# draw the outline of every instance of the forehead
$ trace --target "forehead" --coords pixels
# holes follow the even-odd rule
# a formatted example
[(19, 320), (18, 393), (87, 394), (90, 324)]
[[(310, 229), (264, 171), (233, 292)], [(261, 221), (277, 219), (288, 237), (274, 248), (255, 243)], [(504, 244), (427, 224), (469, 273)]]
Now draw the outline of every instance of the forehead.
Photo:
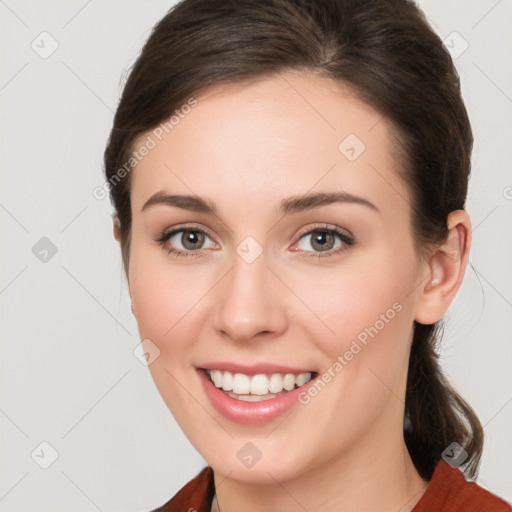
[(390, 125), (383, 116), (361, 101), (349, 90), (333, 80), (311, 75), (289, 72), (251, 82), (213, 87), (195, 97), (195, 106), (176, 113), (173, 123), (165, 124), (140, 136), (135, 149), (151, 141), (151, 149), (133, 171), (131, 188), (133, 209), (139, 211), (147, 197), (161, 190), (228, 199), (234, 207), (242, 208), (270, 201), (277, 202), (282, 197), (314, 190), (342, 189), (365, 196), (379, 197), (379, 203), (395, 201), (408, 193), (396, 170), (398, 166)]

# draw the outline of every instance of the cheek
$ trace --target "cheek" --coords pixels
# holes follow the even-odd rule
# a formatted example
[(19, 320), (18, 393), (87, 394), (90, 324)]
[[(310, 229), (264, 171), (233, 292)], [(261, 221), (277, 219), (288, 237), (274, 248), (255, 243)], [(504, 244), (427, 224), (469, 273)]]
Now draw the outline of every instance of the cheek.
[[(331, 271), (303, 280), (297, 295), (307, 298), (307, 305), (314, 311), (329, 330), (324, 329), (322, 335), (305, 320), (301, 320), (301, 331), (308, 331), (318, 348), (324, 355), (324, 371), (331, 373), (325, 379), (337, 382), (331, 388), (336, 395), (333, 400), (342, 400), (346, 405), (350, 404), (357, 416), (362, 417), (366, 414), (358, 409), (371, 410), (370, 404), (377, 408), (383, 404), (390, 393), (389, 388), (399, 391), (403, 385), (407, 370), (409, 346), (413, 323), (412, 289), (416, 270), (412, 251), (400, 259), (394, 257), (390, 248), (387, 255), (381, 254), (379, 259), (372, 255), (366, 263), (350, 267), (342, 267), (337, 271)], [(315, 320), (314, 325), (322, 324)]]
[[(329, 443), (319, 442), (317, 450), (326, 457), (341, 446), (349, 446), (371, 429), (373, 425), (380, 424), (379, 418), (399, 417), (403, 408), (401, 397), (405, 391), (405, 387), (408, 363), (409, 337), (412, 327), (412, 309), (410, 305), (396, 300), (398, 294), (390, 293), (389, 289), (384, 292), (378, 288), (363, 287), (360, 297), (354, 293), (343, 294), (332, 292), (333, 301), (325, 301), (322, 318), (336, 334), (315, 337), (316, 348), (323, 354), (323, 362), (316, 390), (308, 389), (309, 394), (302, 397), (307, 412), (303, 427), (318, 433), (318, 439), (330, 439)], [(332, 424), (344, 426), (334, 438)], [(302, 332), (309, 328), (304, 323), (301, 327)]]
[[(183, 393), (183, 389), (193, 389), (194, 381), (194, 374), (188, 371), (184, 372), (184, 367), (188, 370), (191, 364), (191, 349), (197, 337), (197, 312), (200, 308), (195, 307), (207, 291), (199, 278), (190, 271), (191, 267), (187, 269), (169, 265), (157, 255), (135, 250), (133, 256), (133, 268), (131, 266), (130, 287), (140, 338), (149, 339), (158, 347), (160, 354), (148, 367), (157, 388), (165, 402), (184, 431), (190, 430), (190, 408), (196, 406), (187, 393)], [(200, 418), (201, 408), (192, 412)]]
[[(133, 280), (131, 284), (132, 301), (141, 337), (149, 337), (159, 346), (160, 350), (166, 350), (171, 341), (179, 333), (185, 331), (193, 315), (191, 311), (194, 305), (198, 303), (205, 294), (204, 282), (197, 276), (193, 276), (185, 270), (177, 271), (176, 269), (172, 272), (168, 269), (146, 265), (133, 275)], [(174, 343), (178, 348), (181, 343)]]
[(393, 264), (391, 259), (378, 263), (374, 258), (366, 264), (350, 267), (342, 267), (338, 270), (327, 271), (323, 269), (315, 275), (297, 282), (297, 295), (306, 298), (305, 303), (313, 312), (318, 312), (318, 316), (331, 332), (331, 336), (322, 337), (327, 344), (324, 351), (330, 353), (349, 348), (350, 340), (359, 339), (363, 344), (366, 339), (379, 335), (381, 340), (386, 338), (386, 334), (400, 330), (403, 325), (411, 323), (410, 312), (404, 313), (410, 309), (412, 297), (410, 293), (414, 284), (415, 269), (410, 259), (403, 264)]
[(134, 228), (130, 258), (129, 278), (131, 298), (141, 337), (149, 338), (157, 344), (162, 351), (166, 350), (167, 340), (170, 340), (189, 323), (190, 312), (194, 313), (192, 307), (200, 301), (207, 291), (209, 279), (207, 269), (192, 265), (171, 263), (165, 250), (145, 242), (142, 234)]
[(169, 285), (156, 272), (152, 272), (148, 266), (132, 273), (130, 286), (132, 297), (132, 302), (141, 337), (153, 339), (158, 342), (172, 326), (174, 322), (173, 314), (176, 310), (175, 295)]

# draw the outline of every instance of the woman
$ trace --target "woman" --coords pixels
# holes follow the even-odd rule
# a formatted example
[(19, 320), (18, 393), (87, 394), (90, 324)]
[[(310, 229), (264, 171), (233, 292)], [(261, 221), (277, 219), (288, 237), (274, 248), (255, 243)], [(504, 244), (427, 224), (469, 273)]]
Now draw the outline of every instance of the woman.
[(462, 283), (471, 244), (471, 222), (464, 208), (469, 175), (472, 133), (452, 60), (415, 5), (407, 0), (183, 0), (157, 24), (131, 72), (118, 107), (105, 156), (106, 178), (115, 210), (114, 235), (120, 243), (134, 312), (157, 389), (187, 436), (209, 465), (158, 511), (341, 511), (512, 510), (509, 504), (465, 479), (476, 475), (483, 444), (482, 426), (468, 404), (451, 388), (440, 371), (435, 350), (440, 323)]

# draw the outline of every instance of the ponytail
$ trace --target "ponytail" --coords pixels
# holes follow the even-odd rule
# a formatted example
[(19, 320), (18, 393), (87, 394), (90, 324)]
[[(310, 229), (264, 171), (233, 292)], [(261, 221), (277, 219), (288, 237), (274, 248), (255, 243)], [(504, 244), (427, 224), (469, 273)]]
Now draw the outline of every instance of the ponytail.
[(483, 447), (483, 429), (475, 413), (468, 404), (451, 386), (440, 369), (436, 347), (443, 326), (439, 323), (425, 326), (416, 322), (409, 363), (405, 407), (404, 438), (411, 457), (421, 477), (430, 480), (436, 466), (442, 457), (443, 452), (455, 441), (467, 452), (467, 457), (461, 464), (466, 475), (471, 478), (476, 477)]

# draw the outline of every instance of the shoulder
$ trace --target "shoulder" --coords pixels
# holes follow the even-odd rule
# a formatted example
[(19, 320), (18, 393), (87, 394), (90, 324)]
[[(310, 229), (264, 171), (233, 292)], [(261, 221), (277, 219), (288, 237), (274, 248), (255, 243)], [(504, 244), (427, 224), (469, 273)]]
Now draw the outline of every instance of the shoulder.
[(179, 490), (170, 500), (160, 507), (150, 512), (209, 512), (215, 491), (213, 472), (211, 466), (206, 466), (192, 479)]
[(441, 459), (436, 468), (426, 491), (412, 512), (430, 512), (434, 510), (441, 512), (512, 512), (512, 506), (492, 493), (484, 489), (474, 482), (467, 481), (460, 470), (451, 466), (445, 461)]

